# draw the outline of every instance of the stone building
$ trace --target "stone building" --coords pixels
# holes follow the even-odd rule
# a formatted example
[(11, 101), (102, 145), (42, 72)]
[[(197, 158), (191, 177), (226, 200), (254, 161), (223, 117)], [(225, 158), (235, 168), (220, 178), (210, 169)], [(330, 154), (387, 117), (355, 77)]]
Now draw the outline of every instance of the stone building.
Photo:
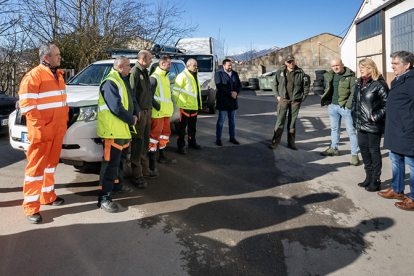
[(304, 70), (310, 76), (312, 81), (315, 79), (315, 70), (330, 70), (330, 62), (333, 58), (341, 56), (340, 45), (342, 38), (328, 33), (323, 33), (280, 49), (249, 61), (245, 62), (241, 65), (235, 65), (234, 71), (235, 70), (241, 73), (241, 80), (247, 80), (249, 78), (258, 76), (265, 72), (268, 72), (280, 68), (284, 63), (284, 59), (288, 54), (293, 54), (296, 60), (296, 64)]

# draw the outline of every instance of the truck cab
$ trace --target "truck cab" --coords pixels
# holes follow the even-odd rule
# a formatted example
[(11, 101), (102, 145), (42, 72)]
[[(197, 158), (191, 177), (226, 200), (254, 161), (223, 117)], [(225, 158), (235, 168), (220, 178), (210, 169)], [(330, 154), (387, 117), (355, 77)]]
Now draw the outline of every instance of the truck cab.
[(215, 73), (218, 69), (225, 57), (222, 44), (217, 40), (211, 37), (206, 37), (202, 38), (183, 38), (178, 40), (175, 46), (178, 48), (182, 48), (186, 50), (186, 54), (176, 57), (186, 63), (190, 59), (192, 58), (196, 60), (198, 64), (198, 74), (201, 91), (201, 94), (203, 106), (208, 108), (211, 114), (215, 114), (215, 99), (217, 90), (215, 85), (214, 78)]

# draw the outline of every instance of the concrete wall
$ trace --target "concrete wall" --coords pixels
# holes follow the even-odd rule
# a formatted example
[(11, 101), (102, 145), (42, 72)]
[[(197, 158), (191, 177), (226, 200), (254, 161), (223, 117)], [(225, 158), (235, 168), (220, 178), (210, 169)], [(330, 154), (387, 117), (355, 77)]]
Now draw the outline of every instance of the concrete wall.
[(263, 56), (244, 63), (241, 65), (233, 65), (235, 71), (238, 71), (242, 80), (246, 81), (251, 77), (256, 77), (261, 74), (281, 67), (284, 63), (284, 58), (290, 54), (294, 55), (297, 65), (303, 69), (306, 73), (310, 75), (312, 82), (315, 78), (314, 70), (330, 70), (330, 61), (334, 58), (341, 56), (339, 44), (343, 38), (326, 33), (324, 33), (286, 47)]

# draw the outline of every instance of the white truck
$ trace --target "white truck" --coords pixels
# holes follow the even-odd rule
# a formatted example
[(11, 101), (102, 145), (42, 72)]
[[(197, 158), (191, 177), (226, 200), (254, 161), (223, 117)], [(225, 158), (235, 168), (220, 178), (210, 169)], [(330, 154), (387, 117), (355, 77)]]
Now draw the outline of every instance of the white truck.
[(219, 41), (211, 37), (205, 37), (201, 38), (182, 38), (177, 41), (175, 47), (187, 50), (185, 55), (177, 57), (186, 63), (188, 59), (192, 58), (198, 61), (198, 74), (202, 97), (203, 107), (208, 107), (211, 114), (215, 114), (215, 106), (216, 88), (214, 78), (215, 73), (222, 64), (222, 62), (225, 58), (223, 46)]
[[(71, 165), (78, 169), (83, 170), (91, 165), (91, 163), (102, 162), (103, 152), (102, 139), (97, 136), (97, 110), (99, 94), (99, 85), (113, 67), (114, 59), (94, 62), (84, 69), (74, 77), (69, 79), (66, 85), (67, 100), (69, 107), (69, 117), (68, 128), (64, 138), (60, 158), (63, 163)], [(30, 142), (27, 138), (27, 130), (25, 116), (18, 116), (17, 112), (13, 111), (9, 117), (9, 125), (10, 143), (13, 148), (18, 150), (27, 151)], [(184, 61), (173, 58), (169, 76), (171, 86), (173, 86), (177, 75), (185, 69)], [(179, 121), (179, 111), (174, 104), (174, 112), (171, 118), (172, 123)], [(132, 56), (125, 55), (130, 58), (131, 66), (134, 66), (137, 60), (136, 53)], [(158, 65), (158, 59), (154, 58), (149, 71), (151, 72), (154, 67)]]

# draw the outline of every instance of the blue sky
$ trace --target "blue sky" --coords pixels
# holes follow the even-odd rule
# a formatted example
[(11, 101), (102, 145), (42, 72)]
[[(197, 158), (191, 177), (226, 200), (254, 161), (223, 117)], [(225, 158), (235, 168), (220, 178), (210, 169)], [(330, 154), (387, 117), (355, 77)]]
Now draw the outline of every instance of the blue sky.
[(332, 1), (324, 0), (309, 1), (303, 0), (241, 0), (237, 1), (227, 0), (209, 0), (205, 1), (189, 0), (182, 0), (181, 2), (185, 8), (185, 18), (199, 24), (199, 28), (194, 37), (210, 37), (218, 38), (220, 29), (220, 38), (225, 40), (225, 49), (230, 54), (249, 50), (251, 45), (260, 50), (273, 46), (284, 47), (325, 32), (337, 35), (343, 36), (351, 23), (363, 0), (336, 0)]

